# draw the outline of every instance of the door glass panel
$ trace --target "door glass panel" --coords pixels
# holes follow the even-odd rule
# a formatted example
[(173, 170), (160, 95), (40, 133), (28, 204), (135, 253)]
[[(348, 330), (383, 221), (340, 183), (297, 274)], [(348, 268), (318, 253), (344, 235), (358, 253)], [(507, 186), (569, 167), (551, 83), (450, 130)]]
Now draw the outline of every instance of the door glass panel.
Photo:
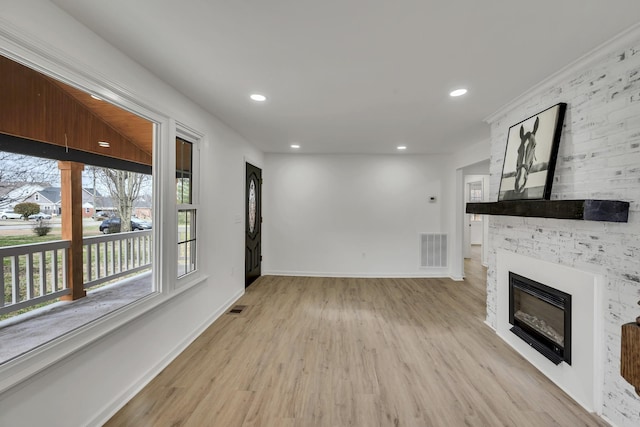
[(255, 229), (256, 219), (256, 187), (255, 180), (252, 179), (250, 183), (248, 199), (249, 219), (249, 233), (253, 233)]

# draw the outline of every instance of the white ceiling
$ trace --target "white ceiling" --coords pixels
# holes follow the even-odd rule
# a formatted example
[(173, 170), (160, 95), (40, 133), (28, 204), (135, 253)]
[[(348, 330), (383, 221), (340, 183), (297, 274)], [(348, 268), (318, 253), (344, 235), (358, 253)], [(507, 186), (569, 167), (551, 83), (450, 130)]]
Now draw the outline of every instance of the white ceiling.
[[(264, 152), (288, 152), (290, 143), (299, 143), (304, 153), (392, 153), (399, 144), (408, 145), (407, 153), (448, 153), (489, 137), (489, 128), (482, 120), (505, 104), (602, 43), (640, 21), (640, 0), (623, 0), (275, 0), (52, 0), (82, 23), (239, 132)], [(269, 101), (259, 105), (247, 98), (253, 91), (267, 95)], [(463, 86), (470, 90), (465, 97), (449, 98), (448, 91)]]

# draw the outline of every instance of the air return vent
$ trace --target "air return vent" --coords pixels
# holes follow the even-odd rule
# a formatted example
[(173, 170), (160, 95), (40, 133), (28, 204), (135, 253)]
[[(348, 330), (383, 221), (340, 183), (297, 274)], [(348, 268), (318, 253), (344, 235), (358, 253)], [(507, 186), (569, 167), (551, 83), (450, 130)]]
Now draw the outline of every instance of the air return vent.
[(422, 268), (439, 267), (447, 267), (447, 253), (448, 249), (447, 244), (447, 234), (429, 233), (422, 233), (420, 236), (420, 265)]

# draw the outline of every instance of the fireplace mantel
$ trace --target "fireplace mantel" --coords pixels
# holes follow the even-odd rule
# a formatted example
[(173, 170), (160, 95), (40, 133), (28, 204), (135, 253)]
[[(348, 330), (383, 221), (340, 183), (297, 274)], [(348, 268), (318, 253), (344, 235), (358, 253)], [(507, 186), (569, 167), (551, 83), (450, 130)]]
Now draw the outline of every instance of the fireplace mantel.
[(615, 222), (628, 222), (629, 202), (610, 200), (580, 199), (582, 200), (515, 200), (495, 202), (471, 203), (466, 203), (466, 213), (475, 214), (549, 218)]

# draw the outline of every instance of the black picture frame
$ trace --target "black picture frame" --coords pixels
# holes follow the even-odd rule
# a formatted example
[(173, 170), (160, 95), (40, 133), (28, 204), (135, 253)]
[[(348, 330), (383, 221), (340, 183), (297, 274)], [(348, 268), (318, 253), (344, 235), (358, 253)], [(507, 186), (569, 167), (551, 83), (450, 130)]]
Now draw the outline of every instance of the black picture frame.
[(498, 201), (511, 200), (549, 200), (552, 186), (559, 145), (567, 103), (558, 103), (514, 125), (509, 128), (498, 197)]

